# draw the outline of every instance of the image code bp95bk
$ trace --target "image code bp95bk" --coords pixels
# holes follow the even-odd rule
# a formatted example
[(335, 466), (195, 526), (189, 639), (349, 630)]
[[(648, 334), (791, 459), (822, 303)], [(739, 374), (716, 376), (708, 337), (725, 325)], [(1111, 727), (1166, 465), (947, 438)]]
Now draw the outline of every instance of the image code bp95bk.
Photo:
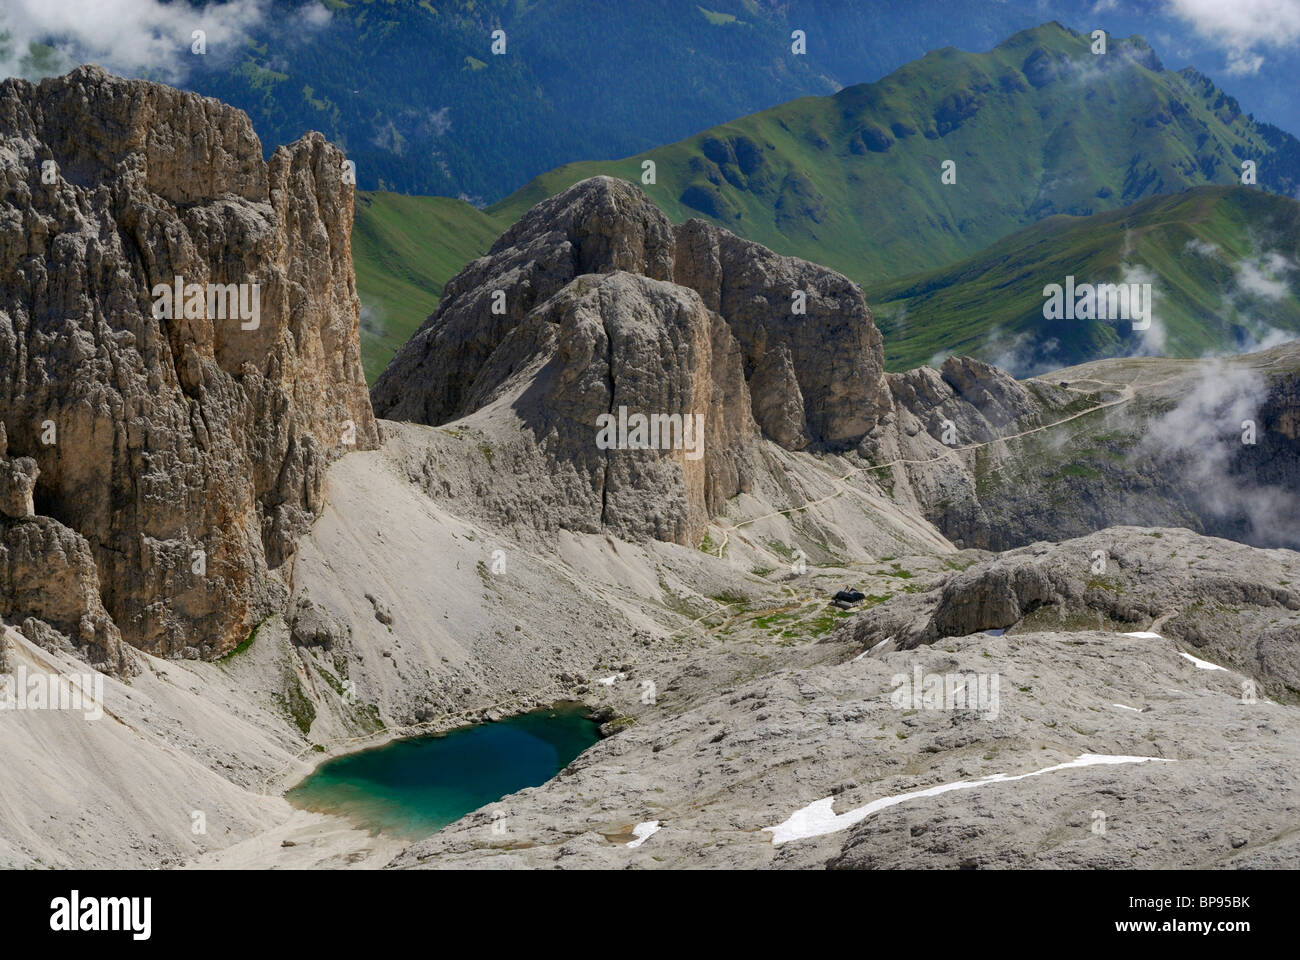
[(1300, 861), (1300, 107), (1300, 0), (1242, 0), (1228, 8), (1186, 0), (924, 0), (393, 2), (314, 0), (49, 0), (0, 8), (0, 873), (31, 936), (167, 944), (187, 930), (185, 903), (232, 903), (251, 926), (294, 897), (421, 909), (464, 899), (427, 871), (493, 870), (494, 899), (534, 897), (536, 871), (625, 871), (634, 884), (728, 872), (734, 891), (795, 904), (862, 894), (904, 921), (915, 906), (856, 889), (860, 871), (929, 871), (958, 919), (1007, 904), (1085, 939), (1248, 936), (1277, 928), (1277, 885)]

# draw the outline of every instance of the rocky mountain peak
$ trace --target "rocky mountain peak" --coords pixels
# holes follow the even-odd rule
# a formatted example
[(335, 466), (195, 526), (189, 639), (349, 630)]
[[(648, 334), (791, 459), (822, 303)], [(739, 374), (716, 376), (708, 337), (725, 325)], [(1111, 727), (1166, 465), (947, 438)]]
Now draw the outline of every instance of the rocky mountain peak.
[(467, 399), (492, 387), (482, 381), (493, 353), (529, 313), (581, 275), (622, 270), (694, 290), (707, 309), (719, 315), (739, 347), (758, 422), (768, 438), (790, 449), (851, 447), (870, 431), (890, 402), (884, 382), (881, 339), (859, 288), (841, 274), (795, 258), (785, 257), (706, 222), (693, 219), (675, 227), (637, 186), (607, 176), (580, 182), (534, 207), (497, 241), (486, 256), (472, 263), (448, 284), (438, 309), (394, 358), (371, 392), (376, 411), (387, 418), (439, 424), (473, 412)]
[[(372, 400), (380, 416), (435, 425), (476, 416), (475, 423), (498, 418), (503, 405), (532, 438), (516, 457), (518, 475), (557, 488), (540, 498), (565, 507), (536, 518), (537, 524), (694, 543), (727, 499), (751, 487), (758, 440), (765, 439), (789, 450), (849, 450), (861, 442), (892, 409), (880, 337), (858, 286), (834, 271), (769, 250), (700, 220), (674, 226), (637, 186), (608, 177), (596, 177), (577, 184), (531, 209), (482, 256), (448, 283), (438, 309), (397, 355), (373, 387)], [(639, 446), (638, 417), (655, 425), (702, 422), (702, 448), (686, 456), (681, 447)], [(610, 449), (599, 442), (601, 421), (608, 416), (632, 425), (627, 448)], [(515, 516), (521, 504), (498, 504), (499, 514)]]
[(661, 280), (671, 280), (673, 276), (674, 234), (672, 224), (659, 208), (637, 187), (630, 182), (607, 176), (598, 176), (580, 182), (562, 192), (539, 203), (526, 213), (493, 244), (487, 256), (542, 240), (567, 245), (572, 254), (576, 274), (599, 273), (622, 270)]
[[(922, 485), (942, 501), (954, 483), (964, 484), (950, 444), (989, 440), (1040, 413), (1041, 404), (1007, 373), (971, 357), (951, 358), (940, 367), (886, 375), (881, 337), (859, 287), (837, 272), (768, 249), (700, 219), (674, 226), (637, 186), (597, 176), (540, 203), (446, 286), (439, 308), (393, 359), (371, 393), (380, 416), (434, 425), (463, 420), (514, 446), (521, 427), (528, 438), (515, 457), (517, 482), (549, 488), (535, 497), (553, 505), (541, 515), (513, 496), (494, 502), (492, 517), (530, 515), (530, 526), (612, 532), (694, 543), (729, 498), (749, 490), (763, 471), (760, 440), (790, 451), (858, 453), (876, 461), (935, 461), (936, 482)], [(604, 449), (597, 443), (601, 417), (704, 416), (705, 444), (698, 458), (683, 459), (675, 450)]]
[(246, 114), (232, 106), (170, 87), (120, 78), (93, 64), (78, 67), (66, 75), (25, 86), (33, 92), (24, 103), (6, 96), (0, 123), (9, 135), (19, 134), (49, 149), (37, 159), (56, 159), (63, 180), (88, 188), (129, 177), (151, 194), (174, 204), (196, 202), (227, 195), (254, 202), (267, 200), (267, 165), (262, 159), (262, 146)]

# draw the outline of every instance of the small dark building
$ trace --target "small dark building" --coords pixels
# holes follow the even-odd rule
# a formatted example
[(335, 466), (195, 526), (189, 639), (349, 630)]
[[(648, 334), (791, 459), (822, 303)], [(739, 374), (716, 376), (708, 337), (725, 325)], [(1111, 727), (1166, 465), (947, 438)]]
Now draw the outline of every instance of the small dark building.
[(865, 595), (861, 592), (850, 587), (847, 587), (834, 595), (833, 601), (836, 606), (843, 608), (848, 608), (856, 605), (860, 603), (865, 599)]

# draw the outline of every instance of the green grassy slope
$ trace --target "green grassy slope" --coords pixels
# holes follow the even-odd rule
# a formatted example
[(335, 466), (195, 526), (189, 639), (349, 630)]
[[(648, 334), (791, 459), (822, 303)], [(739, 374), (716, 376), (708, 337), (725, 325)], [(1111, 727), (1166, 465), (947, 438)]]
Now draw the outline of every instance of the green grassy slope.
[(363, 304), (361, 332), (363, 362), (368, 382), (373, 382), (400, 345), (405, 342), (436, 307), (443, 285), (470, 261), (484, 254), (506, 225), (467, 203), (449, 198), (408, 196), (384, 192), (356, 194), (352, 243), (359, 295)]
[[(888, 368), (898, 370), (922, 365), (938, 354), (973, 354), (1024, 373), (1104, 357), (1145, 351), (1176, 357), (1247, 348), (1266, 340), (1271, 330), (1300, 334), (1300, 203), (1250, 187), (1200, 187), (1177, 194), (1149, 198), (1122, 209), (1085, 217), (1054, 216), (1005, 238), (969, 258), (940, 269), (869, 287), (866, 293), (884, 337)], [(1163, 345), (1117, 324), (1096, 320), (1047, 321), (1043, 316), (1043, 287), (1073, 274), (1077, 283), (1104, 283), (1139, 278), (1143, 270), (1154, 285), (1154, 322), (1164, 333)]]
[[(1229, 98), (1196, 71), (1165, 71), (1144, 41), (1111, 39), (1107, 55), (1092, 55), (1088, 38), (1053, 23), (1019, 33), (986, 54), (947, 49), (935, 51), (872, 84), (850, 87), (833, 96), (802, 98), (620, 161), (573, 163), (548, 172), (488, 210), (496, 218), (511, 222), (536, 202), (590, 175), (609, 174), (641, 183), (642, 161), (655, 161), (656, 182), (643, 188), (675, 221), (701, 215), (772, 248), (834, 267), (864, 285), (949, 263), (1041, 218), (1059, 213), (1086, 215), (1191, 186), (1239, 183), (1242, 158), (1257, 158), (1261, 185), (1290, 194), (1300, 185), (1300, 166), (1288, 141), (1279, 147)], [(941, 183), (942, 164), (956, 161), (957, 183)]]
[[(714, 124), (808, 94), (827, 94), (843, 85), (875, 78), (943, 43), (984, 50), (1032, 20), (1027, 10), (987, 3), (945, 19), (951, 0), (784, 0), (779, 4), (754, 0), (652, 0), (620, 3), (571, 0), (261, 0), (254, 5), (274, 12), (249, 24), (246, 43), (225, 42), (187, 69), (185, 85), (248, 111), (267, 151), (314, 129), (344, 148), (357, 165), (358, 182), (363, 188), (498, 200), (532, 177), (571, 160), (615, 158), (679, 139)], [(796, 26), (808, 32), (807, 55), (792, 55), (790, 36)], [(509, 38), (504, 55), (493, 55), (491, 33), (500, 27)], [(30, 66), (58, 74), (70, 68), (55, 57)]]
[[(354, 240), (359, 289), (368, 314), (362, 345), (371, 380), (435, 305), (441, 285), (532, 205), (591, 175), (610, 174), (641, 184), (643, 160), (655, 161), (656, 182), (641, 187), (675, 221), (702, 216), (783, 253), (834, 267), (876, 294), (891, 280), (953, 264), (1026, 227), (1057, 214), (1088, 216), (1205, 184), (1236, 184), (1244, 158), (1258, 161), (1259, 193), (1300, 191), (1300, 142), (1276, 129), (1257, 125), (1232, 100), (1194, 70), (1165, 71), (1142, 40), (1111, 40), (1107, 55), (1093, 56), (1087, 38), (1053, 23), (1022, 32), (987, 53), (938, 50), (874, 83), (847, 88), (834, 96), (802, 98), (620, 161), (573, 163), (550, 171), (485, 211), (447, 199), (359, 193)], [(935, 334), (897, 323), (886, 343), (894, 367), (925, 362), (947, 342), (985, 354), (991, 325), (962, 312), (960, 322), (928, 311)], [(1124, 349), (1112, 330), (1091, 327), (1058, 331), (1066, 362)], [(1199, 337), (1185, 315), (1174, 317), (1171, 348), (1232, 347), (1230, 321)], [(1080, 276), (1102, 264), (1073, 264), (1058, 250), (1056, 270)], [(995, 313), (1008, 332), (1027, 315), (998, 304)], [(1151, 253), (1145, 266), (1158, 272), (1184, 266)], [(957, 183), (941, 182), (942, 163), (956, 160)], [(911, 301), (890, 287), (893, 299)]]

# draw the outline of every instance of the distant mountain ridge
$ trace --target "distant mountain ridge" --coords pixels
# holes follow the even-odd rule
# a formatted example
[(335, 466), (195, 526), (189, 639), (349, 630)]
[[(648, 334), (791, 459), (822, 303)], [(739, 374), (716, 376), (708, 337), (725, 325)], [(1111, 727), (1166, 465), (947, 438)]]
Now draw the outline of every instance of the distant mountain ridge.
[[(1273, 126), (1253, 122), (1232, 99), (1194, 70), (1166, 71), (1145, 41), (1110, 39), (1107, 55), (1093, 55), (1089, 38), (1052, 22), (1015, 35), (988, 53), (970, 54), (950, 48), (931, 53), (874, 84), (848, 88), (833, 96), (802, 98), (617, 162), (568, 164), (540, 177), (484, 212), (454, 201), (376, 196), (358, 202), (358, 234), (379, 237), (394, 230), (405, 238), (396, 243), (358, 241), (356, 253), (362, 298), (373, 318), (362, 334), (371, 379), (435, 304), (439, 287), (465, 262), (485, 252), (491, 232), (504, 229), (534, 204), (593, 174), (613, 175), (639, 184), (672, 221), (705, 218), (777, 251), (831, 266), (873, 292), (906, 276), (950, 266), (1049, 216), (1102, 214), (1150, 197), (1210, 184), (1239, 185), (1244, 160), (1255, 160), (1258, 185), (1249, 189), (1291, 195), (1300, 190), (1300, 141)], [(912, 344), (898, 354), (885, 332), (891, 369), (926, 362), (944, 343)], [(369, 280), (368, 274), (410, 277), (426, 272), (440, 260), (428, 298), (417, 299), (418, 287)], [(1064, 363), (1099, 355), (1091, 346), (1061, 355)], [(944, 160), (955, 161), (956, 183), (942, 183)], [(655, 184), (640, 183), (646, 160), (654, 161)], [(436, 232), (417, 222), (424, 215), (437, 219)], [(984, 354), (981, 343), (967, 343), (970, 352)]]
[[(616, 157), (671, 141), (728, 119), (805, 95), (830, 93), (848, 84), (874, 78), (944, 42), (984, 50), (1026, 23), (1026, 11), (994, 4), (967, 9), (960, 21), (940, 15), (950, 0), (912, 0), (899, 6), (884, 0), (793, 0), (778, 4), (757, 0), (655, 0), (648, 2), (473, 0), (321, 0), (331, 16), (303, 37), (286, 28), (301, 0), (275, 0), (276, 16), (256, 27), (251, 42), (231, 58), (205, 57), (184, 85), (246, 110), (265, 144), (287, 143), (308, 130), (320, 130), (354, 159), (362, 188), (497, 201), (532, 177), (572, 160)], [(806, 54), (791, 52), (793, 30), (806, 33)], [(493, 31), (504, 31), (504, 53), (492, 53)]]
[[(875, 83), (847, 88), (830, 97), (800, 99), (702, 132), (690, 138), (613, 163), (575, 163), (549, 172), (487, 211), (510, 221), (540, 199), (591, 175), (606, 174), (640, 181), (645, 160), (654, 161), (656, 183), (645, 185), (648, 193), (675, 221), (701, 215), (780, 252), (824, 263), (866, 285), (952, 262), (1030, 223), (1055, 214), (1091, 215), (1147, 197), (1200, 185), (1241, 183), (1243, 161), (1254, 160), (1259, 186), (1292, 197), (1300, 190), (1300, 145), (1293, 137), (1249, 119), (1236, 101), (1194, 70), (1166, 71), (1145, 40), (1110, 38), (1106, 55), (1092, 54), (1090, 38), (1053, 22), (1018, 33), (987, 53), (967, 53), (951, 48), (932, 52)], [(956, 182), (941, 179), (949, 160)]]

